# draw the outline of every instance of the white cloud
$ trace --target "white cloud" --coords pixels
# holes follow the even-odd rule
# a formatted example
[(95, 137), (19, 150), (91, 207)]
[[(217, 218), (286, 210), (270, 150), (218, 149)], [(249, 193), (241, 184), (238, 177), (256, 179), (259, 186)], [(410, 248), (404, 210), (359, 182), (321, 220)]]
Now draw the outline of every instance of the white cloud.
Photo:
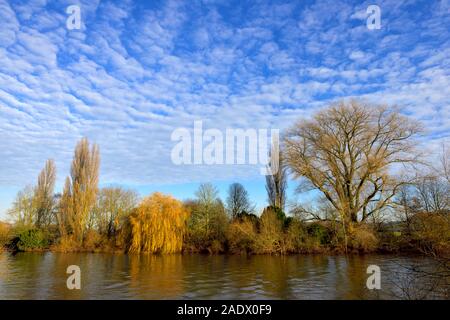
[(81, 2), (84, 20), (81, 32), (65, 30), (65, 4), (32, 3), (24, 5), (0, 1), (0, 17), (2, 24), (0, 35), (0, 120), (0, 186), (13, 185), (22, 186), (33, 182), (46, 158), (56, 158), (59, 185), (68, 173), (73, 147), (79, 138), (86, 136), (100, 144), (102, 155), (102, 179), (105, 183), (150, 184), (179, 183), (204, 180), (220, 180), (259, 176), (259, 167), (179, 167), (171, 164), (170, 151), (173, 146), (169, 136), (175, 128), (192, 126), (194, 120), (203, 119), (206, 127), (286, 128), (298, 117), (308, 117), (318, 108), (335, 99), (356, 96), (402, 106), (405, 112), (424, 122), (430, 131), (431, 140), (450, 136), (449, 109), (449, 43), (438, 22), (445, 16), (434, 11), (421, 16), (421, 38), (402, 21), (414, 18), (406, 13), (400, 14), (403, 5), (387, 1), (381, 8), (388, 23), (397, 15), (399, 20), (376, 33), (368, 31), (363, 21), (358, 25), (364, 3), (357, 7), (331, 1), (318, 1), (311, 5), (295, 2), (275, 7), (254, 4), (245, 16), (241, 8), (229, 8), (233, 14), (226, 15), (214, 2), (198, 8), (190, 2), (174, 1), (159, 5), (141, 7), (136, 3)]

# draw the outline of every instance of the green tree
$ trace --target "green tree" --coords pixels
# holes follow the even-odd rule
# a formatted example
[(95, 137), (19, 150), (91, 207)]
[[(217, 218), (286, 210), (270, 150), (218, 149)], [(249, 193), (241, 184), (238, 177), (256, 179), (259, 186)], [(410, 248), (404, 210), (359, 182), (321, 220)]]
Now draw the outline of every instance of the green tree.
[(191, 211), (191, 215), (188, 224), (189, 232), (188, 243), (193, 246), (198, 250), (207, 250), (220, 251), (223, 243), (225, 240), (225, 234), (228, 221), (223, 203), (219, 198), (217, 189), (210, 183), (200, 185), (200, 186), (196, 193), (196, 199), (188, 205)]
[(95, 226), (101, 235), (105, 235), (109, 238), (116, 236), (119, 229), (123, 226), (126, 221), (128, 216), (138, 204), (138, 200), (139, 198), (136, 192), (131, 190), (127, 190), (121, 187), (107, 187), (100, 190), (97, 199), (97, 203), (91, 215), (91, 225)]

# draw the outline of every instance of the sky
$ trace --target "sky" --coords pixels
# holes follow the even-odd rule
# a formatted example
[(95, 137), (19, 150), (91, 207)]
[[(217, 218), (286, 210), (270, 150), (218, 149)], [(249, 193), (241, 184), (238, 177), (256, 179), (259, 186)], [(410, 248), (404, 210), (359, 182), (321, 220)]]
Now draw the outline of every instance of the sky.
[[(150, 1), (8, 1), (0, 0), (0, 219), (4, 219), (17, 191), (28, 185), (34, 185), (46, 159), (53, 158), (58, 169), (57, 191), (61, 190), (64, 179), (68, 175), (75, 145), (83, 136), (99, 145), (101, 153), (101, 186), (120, 185), (138, 190), (143, 196), (157, 190), (172, 194), (181, 199), (192, 198), (199, 183), (210, 182), (217, 185), (224, 200), (229, 183), (237, 181), (244, 184), (254, 202), (261, 208), (267, 202), (260, 165), (175, 165), (170, 156), (175, 144), (170, 135), (178, 128), (193, 128), (194, 121), (202, 121), (204, 129), (285, 129), (301, 118), (308, 118), (331, 102), (354, 97), (375, 103), (397, 106), (401, 112), (423, 123), (427, 133), (419, 141), (431, 156), (442, 141), (450, 139), (450, 0), (338, 1), (232, 1), (228, 0)], [(367, 9), (371, 4), (380, 7), (380, 29), (369, 29)], [(77, 5), (80, 9), (80, 29), (69, 29), (67, 7)], [(295, 181), (289, 181), (289, 197), (294, 198)]]

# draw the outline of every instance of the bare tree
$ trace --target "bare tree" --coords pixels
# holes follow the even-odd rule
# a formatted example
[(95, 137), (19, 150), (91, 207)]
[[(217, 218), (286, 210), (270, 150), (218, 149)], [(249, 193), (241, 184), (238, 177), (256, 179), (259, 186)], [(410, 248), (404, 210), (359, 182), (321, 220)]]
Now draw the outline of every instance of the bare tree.
[(229, 213), (233, 218), (237, 218), (245, 214), (249, 214), (253, 212), (254, 208), (250, 202), (247, 190), (239, 183), (234, 183), (230, 185), (228, 192), (228, 196), (226, 201), (227, 205), (227, 209)]
[(61, 201), (61, 212), (64, 216), (59, 219), (61, 223), (68, 222), (70, 229), (69, 231), (73, 234), (75, 240), (80, 244), (82, 243), (87, 224), (88, 217), (95, 204), (98, 188), (100, 158), (98, 145), (94, 144), (90, 149), (88, 138), (83, 138), (76, 146), (71, 168), (71, 177), (67, 178)]
[(426, 175), (418, 177), (416, 187), (417, 193), (417, 197), (421, 206), (422, 210), (428, 212), (440, 212), (450, 209), (450, 204), (449, 191), (450, 193), (449, 185), (446, 180), (446, 179), (436, 175)]
[(224, 207), (222, 201), (220, 200), (218, 191), (216, 187), (210, 183), (204, 183), (206, 184), (201, 184), (195, 194), (197, 199), (195, 201), (193, 205), (193, 211), (189, 221), (190, 228), (195, 234), (200, 235), (203, 239), (207, 239), (214, 232), (215, 226), (215, 222), (222, 212), (224, 213)]
[(445, 141), (443, 144), (442, 142), (442, 150), (440, 158), (440, 163), (441, 167), (439, 171), (437, 172), (441, 172), (449, 184), (450, 184), (450, 148), (446, 145)]
[(406, 183), (402, 178), (394, 176), (391, 172), (395, 165), (413, 163), (417, 161), (418, 157), (414, 149), (414, 142), (412, 138), (420, 131), (420, 125), (395, 111), (384, 106), (371, 106), (353, 100), (349, 102), (339, 102), (316, 114), (312, 120), (302, 120), (290, 129), (285, 139), (285, 156), (287, 163), (297, 178), (303, 178), (309, 189), (318, 189), (337, 211), (343, 220), (348, 223), (366, 220), (369, 216), (390, 204), (399, 187)]
[(397, 194), (394, 199), (395, 210), (396, 218), (404, 224), (404, 229), (408, 235), (410, 235), (412, 222), (414, 216), (419, 210), (420, 206), (417, 199), (414, 195), (415, 189), (415, 185), (402, 185), (399, 189)]
[(38, 177), (38, 182), (36, 187), (34, 190), (34, 194), (33, 201), (35, 202), (36, 212), (36, 227), (45, 227), (49, 225), (52, 221), (53, 217), (54, 203), (54, 189), (56, 177), (56, 167), (53, 160), (49, 159), (40, 173)]
[(92, 213), (92, 217), (93, 223), (97, 228), (100, 233), (105, 235), (109, 238), (113, 237), (124, 223), (126, 218), (138, 204), (138, 196), (136, 192), (119, 187), (108, 187), (100, 190), (97, 199), (97, 204)]
[(431, 213), (432, 212), (442, 212), (450, 210), (450, 183), (449, 176), (450, 170), (449, 161), (450, 153), (446, 147), (445, 143), (442, 143), (442, 149), (437, 158), (433, 161), (418, 169), (415, 180), (415, 190), (416, 188), (415, 196), (420, 206), (420, 210)]
[(12, 208), (8, 210), (8, 214), (17, 225), (24, 227), (31, 227), (35, 224), (36, 218), (35, 209), (33, 201), (33, 187), (27, 186), (22, 190), (18, 192), (15, 200), (13, 203)]

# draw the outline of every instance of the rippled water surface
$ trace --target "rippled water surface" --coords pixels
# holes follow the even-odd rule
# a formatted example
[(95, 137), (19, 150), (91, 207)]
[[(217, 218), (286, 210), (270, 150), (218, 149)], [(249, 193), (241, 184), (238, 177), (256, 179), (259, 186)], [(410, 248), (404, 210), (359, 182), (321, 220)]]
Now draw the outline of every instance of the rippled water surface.
[[(87, 253), (73, 254), (47, 253), (0, 253), (0, 299), (376, 299), (380, 298), (389, 299), (403, 297), (404, 290), (428, 290), (428, 280), (416, 276), (409, 268), (416, 266), (432, 265), (431, 261), (420, 257), (405, 257), (388, 255), (342, 256), (309, 255), (279, 256), (246, 256), (170, 255), (164, 256), (91, 254)], [(68, 290), (66, 286), (67, 275), (66, 270), (69, 265), (78, 265), (81, 269), (81, 290)], [(381, 268), (381, 290), (368, 290), (366, 286), (367, 274), (367, 267), (374, 264)], [(437, 288), (432, 290), (431, 298), (440, 298)]]

